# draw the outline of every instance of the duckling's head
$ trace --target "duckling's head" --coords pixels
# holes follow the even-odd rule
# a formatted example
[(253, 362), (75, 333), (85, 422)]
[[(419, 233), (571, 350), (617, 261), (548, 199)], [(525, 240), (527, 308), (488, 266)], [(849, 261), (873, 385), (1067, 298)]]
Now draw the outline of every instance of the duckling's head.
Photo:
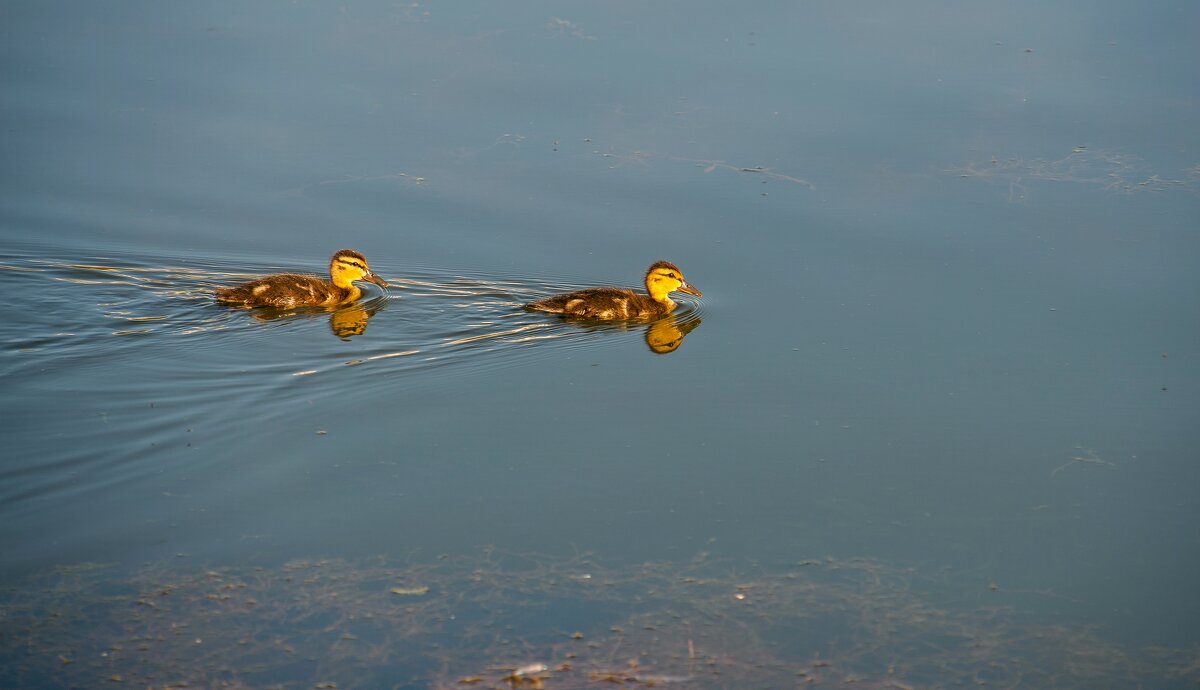
[(338, 287), (349, 289), (355, 281), (364, 281), (373, 283), (386, 288), (388, 283), (371, 271), (364, 256), (355, 250), (343, 249), (336, 252), (330, 259), (330, 274), (332, 282)]
[(701, 292), (686, 282), (680, 269), (672, 263), (665, 261), (658, 261), (649, 267), (645, 277), (645, 283), (647, 291), (651, 298), (658, 302), (667, 302), (669, 293), (679, 291), (699, 297)]

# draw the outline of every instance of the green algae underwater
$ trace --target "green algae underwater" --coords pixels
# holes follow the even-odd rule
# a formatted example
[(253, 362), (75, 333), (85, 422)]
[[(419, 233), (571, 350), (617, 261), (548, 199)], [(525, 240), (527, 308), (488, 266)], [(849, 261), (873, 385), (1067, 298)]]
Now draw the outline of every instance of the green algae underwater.
[(384, 559), (292, 561), (281, 566), (205, 570), (158, 566), (119, 577), (98, 563), (52, 569), (0, 594), (0, 687), (45, 688), (493, 688), (685, 687), (690, 688), (804, 687), (907, 690), (914, 688), (1194, 688), (1200, 685), (1200, 649), (1122, 647), (1115, 633), (1080, 624), (1048, 623), (1004, 605), (1005, 591), (989, 587), (997, 605), (942, 608), (922, 592), (938, 585), (924, 576), (866, 559), (800, 561), (783, 568), (737, 567), (702, 555), (683, 563), (656, 562), (610, 569), (587, 554), (564, 559), (486, 549), (475, 555), (395, 562)]

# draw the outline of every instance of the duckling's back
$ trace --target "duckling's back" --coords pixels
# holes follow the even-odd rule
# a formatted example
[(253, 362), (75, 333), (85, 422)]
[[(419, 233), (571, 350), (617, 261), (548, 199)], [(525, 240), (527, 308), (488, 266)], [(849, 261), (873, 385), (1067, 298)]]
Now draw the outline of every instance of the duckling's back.
[(280, 308), (290, 308), (302, 306), (320, 306), (337, 304), (345, 300), (348, 291), (333, 285), (315, 276), (299, 274), (277, 274), (231, 287), (217, 288), (214, 292), (217, 300), (226, 304), (249, 307), (264, 306)]
[(606, 288), (591, 288), (538, 300), (524, 305), (526, 309), (588, 318), (607, 319), (624, 319), (660, 315), (667, 312), (666, 307), (646, 297), (628, 289)]

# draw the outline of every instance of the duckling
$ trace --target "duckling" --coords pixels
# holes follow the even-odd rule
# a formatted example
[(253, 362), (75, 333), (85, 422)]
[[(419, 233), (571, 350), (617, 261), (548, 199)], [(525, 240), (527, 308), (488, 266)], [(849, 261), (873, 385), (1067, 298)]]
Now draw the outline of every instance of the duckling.
[(371, 271), (363, 255), (351, 249), (342, 249), (333, 254), (329, 262), (330, 281), (313, 275), (295, 274), (278, 274), (266, 276), (237, 286), (217, 288), (215, 294), (217, 301), (231, 305), (249, 307), (263, 306), (281, 308), (290, 308), (304, 306), (334, 306), (356, 300), (362, 295), (361, 289), (354, 285), (354, 281), (367, 281), (386, 288), (388, 283)]
[(700, 297), (701, 292), (686, 282), (679, 268), (668, 261), (658, 261), (650, 266), (643, 281), (649, 296), (639, 294), (630, 290), (610, 287), (590, 288), (538, 300), (524, 305), (525, 309), (582, 317), (611, 320), (660, 316), (671, 312), (677, 304), (669, 298), (669, 292), (678, 291)]

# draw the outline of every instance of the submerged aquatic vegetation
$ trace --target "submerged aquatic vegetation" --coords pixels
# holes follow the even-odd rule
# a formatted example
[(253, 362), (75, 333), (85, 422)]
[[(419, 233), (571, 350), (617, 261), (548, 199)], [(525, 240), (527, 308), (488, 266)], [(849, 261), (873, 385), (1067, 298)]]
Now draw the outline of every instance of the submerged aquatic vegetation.
[(913, 573), (865, 560), (800, 562), (776, 572), (739, 572), (703, 557), (684, 564), (654, 563), (612, 569), (584, 556), (564, 560), (486, 552), (474, 558), (436, 558), (426, 563), (295, 561), (276, 568), (193, 570), (151, 568), (123, 577), (102, 566), (59, 569), (7, 589), (0, 600), (0, 687), (79, 687), (334, 688), (417, 687), (556, 688), (685, 686), (689, 688), (801, 687), (847, 688), (974, 687), (1193, 687), (1200, 678), (1200, 649), (1124, 649), (1089, 628), (1036, 621), (1004, 608), (948, 610), (915, 593)]

